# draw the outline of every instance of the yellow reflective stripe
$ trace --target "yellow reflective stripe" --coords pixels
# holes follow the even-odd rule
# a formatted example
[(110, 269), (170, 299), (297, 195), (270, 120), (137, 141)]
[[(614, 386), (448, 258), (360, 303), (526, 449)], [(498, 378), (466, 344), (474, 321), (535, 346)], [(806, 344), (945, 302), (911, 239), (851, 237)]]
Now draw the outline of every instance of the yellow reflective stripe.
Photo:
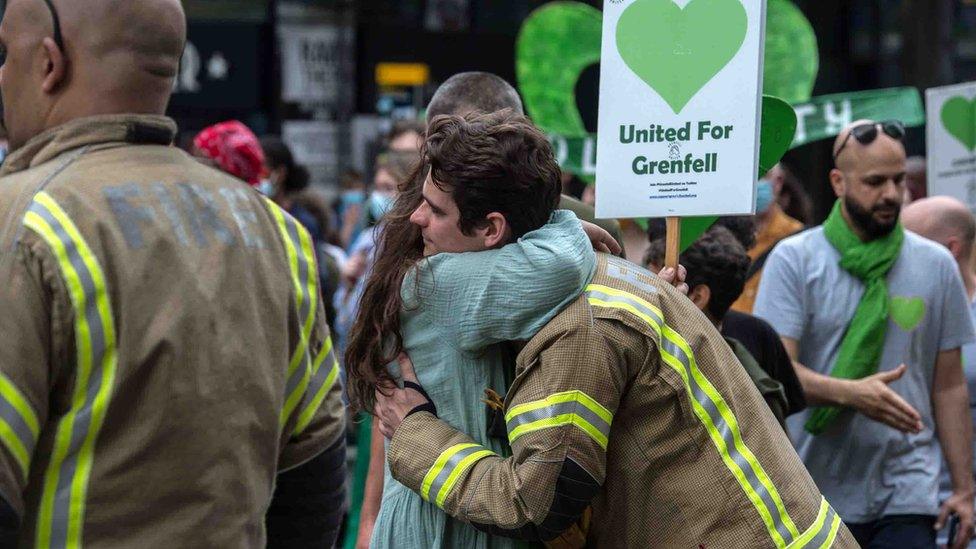
[[(662, 359), (678, 373), (684, 381), (693, 409), (708, 433), (724, 462), (738, 482), (758, 512), (777, 547), (783, 548), (793, 539), (799, 536), (799, 532), (786, 510), (778, 492), (752, 452), (745, 445), (736, 419), (725, 401), (698, 368), (690, 347), (680, 335), (662, 322), (658, 324), (654, 316), (660, 312), (638, 296), (604, 286), (590, 285), (587, 289), (589, 301), (592, 305), (626, 310), (644, 320), (662, 337), (660, 344)], [(731, 437), (731, 447), (726, 441), (724, 433)], [(706, 409), (706, 405), (714, 409), (714, 416)], [(722, 429), (717, 428), (716, 421), (723, 423)]]
[(444, 485), (438, 493), (436, 499), (436, 505), (442, 508), (446, 499), (462, 474), (476, 462), (483, 458), (494, 455), (495, 453), (486, 449), (482, 449), (474, 452), (462, 459), (450, 474)]
[[(744, 457), (755, 476), (764, 487), (773, 501), (775, 509), (768, 509), (753, 485), (744, 475), (736, 475), (742, 487), (757, 506), (770, 512), (775, 511), (794, 539), (800, 533), (788, 513), (778, 491), (757, 459), (742, 439), (741, 430), (734, 414), (724, 399), (699, 369), (690, 347), (682, 336), (668, 326), (664, 326), (662, 334), (684, 352), (690, 361), (689, 369), (697, 384), (704, 392), (717, 409), (731, 434), (735, 450)], [(730, 455), (724, 439), (714, 424), (710, 415), (705, 409), (699, 406), (698, 415), (709, 429), (714, 441), (721, 440), (720, 450), (723, 454), (723, 462), (734, 464), (736, 470), (742, 468)], [(768, 528), (780, 537), (774, 521), (771, 516), (767, 523)], [(686, 378), (686, 384), (693, 403), (698, 403), (692, 394)], [(784, 546), (788, 543), (789, 539), (783, 539)]]
[(521, 425), (509, 432), (509, 440), (510, 444), (515, 442), (520, 437), (529, 433), (549, 428), (561, 427), (567, 425), (573, 425), (581, 429), (604, 449), (606, 449), (609, 438), (585, 419), (576, 414), (570, 414), (564, 414), (549, 418), (539, 420)]
[(8, 377), (0, 373), (0, 396), (9, 403), (18, 412), (25, 422), (31, 433), (36, 438), (39, 434), (40, 428), (38, 418), (32, 407), (28, 402), (26, 398), (16, 386), (10, 381)]
[(511, 408), (505, 415), (510, 444), (523, 435), (544, 429), (573, 425), (579, 428), (605, 449), (607, 445), (613, 414), (597, 401), (582, 391), (572, 390), (551, 395), (544, 399), (526, 403)]
[(35, 413), (26, 398), (6, 376), (0, 373), (0, 439), (20, 466), (22, 478), (26, 479), (29, 473), (31, 457), (39, 434), (39, 422)]
[(661, 309), (637, 295), (621, 290), (607, 286), (598, 284), (589, 284), (586, 288), (587, 293), (592, 291), (604, 293), (613, 296), (620, 297), (634, 301), (640, 304), (654, 312), (662, 318), (664, 316)]
[(13, 427), (4, 419), (0, 418), (0, 439), (16, 461), (21, 471), (22, 479), (27, 479), (29, 472), (32, 449), (28, 450), (24, 444), (14, 431)]
[(541, 400), (525, 403), (512, 407), (505, 415), (506, 422), (518, 415), (541, 408), (549, 407), (554, 404), (572, 402), (580, 403), (599, 416), (608, 423), (612, 423), (613, 414), (597, 401), (582, 391), (576, 390), (556, 393)]
[[(663, 314), (660, 309), (639, 297), (613, 288), (596, 284), (589, 284), (586, 289), (588, 296), (588, 302), (592, 305), (626, 310), (646, 322), (660, 337), (660, 330), (661, 322), (657, 319), (663, 319)], [(625, 298), (627, 301), (614, 301), (592, 296), (594, 295), (604, 294), (608, 297), (616, 297)], [(626, 302), (635, 301), (637, 306), (633, 303)], [(654, 312), (658, 318), (653, 317)]]
[(70, 218), (50, 196), (42, 192), (36, 195), (24, 219), (24, 225), (35, 232), (49, 245), (58, 261), (75, 313), (76, 373), (71, 409), (58, 423), (51, 460), (44, 476), (36, 533), (36, 545), (44, 547), (75, 547), (81, 545), (81, 533), (96, 438), (104, 421), (115, 379), (117, 363), (116, 336), (105, 276), (94, 254)]
[(479, 447), (473, 443), (462, 443), (450, 447), (439, 455), (434, 464), (425, 476), (421, 486), (421, 495), (425, 500), (429, 501), (431, 488), (444, 470), (448, 461), (458, 453), (467, 449)]
[[(301, 411), (294, 431), (292, 436), (297, 436), (303, 432), (311, 422), (326, 396), (332, 388), (338, 378), (339, 372), (339, 361), (333, 356), (332, 366), (327, 376), (321, 386), (317, 388), (310, 384), (310, 389), (315, 390), (314, 394), (309, 402)], [(333, 348), (333, 343), (330, 336), (314, 360), (311, 376), (313, 380), (317, 378), (322, 364)]]
[(789, 545), (786, 549), (822, 549), (831, 547), (836, 538), (837, 533), (841, 522), (840, 518), (829, 505), (825, 498), (822, 498), (820, 508), (816, 519), (813, 524)]
[(805, 547), (807, 543), (811, 541), (822, 529), (826, 521), (828, 515), (829, 507), (825, 499), (822, 499), (820, 508), (817, 517), (812, 525), (790, 544), (787, 549), (797, 549)]
[(820, 545), (818, 549), (826, 549), (832, 546), (836, 538), (841, 523), (841, 519), (839, 515), (834, 514), (829, 533), (827, 539)]
[[(315, 271), (315, 262), (311, 239), (307, 232), (294, 220), (286, 217), (282, 210), (270, 200), (265, 199), (266, 206), (275, 220), (286, 251), (296, 300), (296, 306), (301, 324), (300, 340), (293, 353), (286, 374), (286, 389), (285, 402), (279, 418), (279, 426), (283, 428), (302, 399), (308, 387), (312, 375), (308, 347), (314, 325), (318, 293)], [(301, 281), (301, 270), (305, 270), (305, 280)]]

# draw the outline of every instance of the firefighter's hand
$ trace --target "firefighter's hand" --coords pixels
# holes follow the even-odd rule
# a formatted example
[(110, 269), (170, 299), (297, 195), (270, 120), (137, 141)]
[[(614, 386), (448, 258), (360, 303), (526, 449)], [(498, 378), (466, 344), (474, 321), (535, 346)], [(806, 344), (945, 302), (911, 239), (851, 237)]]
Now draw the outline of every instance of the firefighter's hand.
[(686, 268), (679, 264), (677, 269), (666, 267), (660, 270), (658, 274), (659, 278), (675, 287), (680, 292), (685, 295), (688, 295), (690, 289), (686, 282), (687, 272)]
[(890, 387), (890, 383), (902, 377), (908, 368), (904, 363), (896, 369), (875, 374), (853, 382), (851, 386), (852, 390), (849, 402), (845, 403), (876, 421), (880, 422), (906, 433), (918, 433), (924, 428), (919, 413)]
[(582, 227), (589, 238), (595, 251), (616, 255), (621, 253), (622, 249), (619, 243), (604, 229), (592, 223), (581, 220)]
[[(380, 423), (379, 430), (387, 439), (391, 439), (402, 421), (410, 412), (416, 408), (430, 403), (429, 399), (418, 390), (411, 388), (401, 388), (389, 383), (376, 390), (376, 405), (374, 411)], [(406, 354), (401, 353), (398, 358), (402, 380), (419, 385), (412, 363)]]

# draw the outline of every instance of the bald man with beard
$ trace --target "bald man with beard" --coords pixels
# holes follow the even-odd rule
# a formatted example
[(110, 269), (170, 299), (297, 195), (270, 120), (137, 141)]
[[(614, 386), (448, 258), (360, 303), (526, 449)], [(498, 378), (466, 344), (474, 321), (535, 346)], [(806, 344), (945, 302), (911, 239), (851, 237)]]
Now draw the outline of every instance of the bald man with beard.
[[(8, 0), (0, 27), (0, 44), (4, 52), (0, 83), (11, 150), (0, 175), (0, 396), (0, 544), (45, 547), (198, 547), (331, 546), (342, 509), (345, 453), (338, 370), (319, 294), (311, 238), (291, 217), (239, 181), (203, 165), (171, 145), (177, 128), (164, 114), (185, 43), (186, 19), (179, 0)], [(271, 504), (275, 483), (291, 499)]]
[[(960, 348), (974, 341), (973, 325), (956, 264), (947, 250), (903, 228), (898, 219), (905, 189), (906, 161), (903, 126), (896, 121), (858, 121), (845, 128), (834, 144), (835, 167), (828, 175), (838, 200), (824, 224), (780, 242), (769, 257), (760, 286), (755, 311), (777, 330), (793, 362), (811, 408), (786, 420), (794, 443), (812, 477), (864, 548), (936, 548), (935, 530), (946, 524), (950, 512), (960, 517), (960, 529), (952, 549), (966, 547), (973, 522), (972, 434), (966, 385), (960, 359)], [(943, 503), (938, 500), (940, 447), (950, 470), (953, 492)]]

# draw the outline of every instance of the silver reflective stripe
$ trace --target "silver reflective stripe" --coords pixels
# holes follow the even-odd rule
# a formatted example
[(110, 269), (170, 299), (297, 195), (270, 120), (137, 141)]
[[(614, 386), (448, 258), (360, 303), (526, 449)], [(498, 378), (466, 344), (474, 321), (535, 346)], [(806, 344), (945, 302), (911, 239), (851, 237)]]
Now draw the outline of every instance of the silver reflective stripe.
[(757, 477), (748, 460), (741, 454), (736, 446), (730, 427), (721, 414), (714, 403), (697, 382), (691, 371), (690, 361), (684, 350), (667, 338), (662, 338), (661, 345), (663, 350), (678, 360), (685, 369), (687, 379), (694, 399), (704, 409), (719, 433), (727, 448), (727, 452), (745, 476), (749, 485), (762, 500), (774, 523), (777, 530), (783, 538), (786, 544), (790, 543), (794, 537), (782, 520), (778, 512), (778, 507), (763, 484)]
[(650, 272), (636, 265), (616, 258), (608, 258), (607, 263), (607, 276), (628, 283), (645, 292), (653, 294), (657, 292), (655, 287), (641, 279), (638, 275), (642, 275), (652, 279), (656, 276)]
[(333, 348), (326, 356), (315, 373), (306, 391), (305, 397), (303, 400), (303, 407), (308, 405), (316, 395), (319, 389), (323, 386), (336, 364), (336, 360)]
[(439, 494), (444, 485), (457, 466), (467, 457), (475, 453), (480, 452), (486, 449), (480, 446), (472, 446), (464, 449), (457, 452), (446, 461), (443, 467), (431, 484), (431, 487), (428, 493), (428, 501), (436, 502)]
[(83, 407), (75, 413), (67, 454), (58, 471), (57, 484), (53, 507), (51, 539), (51, 547), (66, 547), (68, 543), (68, 526), (72, 495), (72, 486), (77, 470), (79, 453), (92, 425), (92, 408), (103, 382), (103, 362), (107, 345), (105, 330), (98, 310), (97, 291), (92, 274), (83, 260), (75, 242), (65, 228), (51, 212), (41, 203), (34, 201), (29, 210), (48, 223), (66, 250), (68, 260), (78, 275), (85, 297), (85, 309), (79, 313), (84, 315), (90, 329), (91, 359), (91, 374), (88, 381)]
[(580, 402), (563, 402), (524, 412), (517, 415), (507, 421), (507, 432), (512, 433), (517, 427), (545, 419), (567, 414), (574, 414), (579, 416), (601, 432), (604, 436), (609, 437), (611, 425)]
[(818, 549), (824, 546), (836, 532), (834, 522), (836, 520), (837, 516), (834, 510), (829, 505), (825, 520), (817, 534), (810, 541), (803, 545), (803, 549)]
[(587, 297), (606, 302), (624, 303), (629, 305), (644, 314), (650, 317), (660, 328), (664, 323), (663, 319), (655, 311), (639, 301), (631, 297), (605, 293), (599, 290), (593, 289), (587, 290)]
[[(299, 328), (305, 340), (305, 346), (298, 365), (286, 381), (285, 401), (292, 397), (299, 388), (306, 376), (310, 373), (311, 359), (309, 335), (306, 331), (306, 325), (309, 318), (314, 312), (315, 300), (317, 296), (312, 294), (309, 289), (316, 281), (311, 279), (314, 269), (305, 253), (297, 223), (292, 217), (282, 214), (287, 233), (281, 236), (290, 240), (295, 252), (297, 267), (297, 274), (300, 290), (300, 294), (295, 297), (301, 300), (298, 310), (299, 318)], [(291, 409), (285, 409), (289, 414)], [(296, 348), (295, 353), (300, 349)]]
[[(0, 419), (7, 423), (27, 452), (28, 457), (32, 454), (36, 444), (36, 440), (34, 435), (26, 420), (16, 408), (7, 399), (0, 396)], [(26, 477), (27, 471), (24, 471)]]

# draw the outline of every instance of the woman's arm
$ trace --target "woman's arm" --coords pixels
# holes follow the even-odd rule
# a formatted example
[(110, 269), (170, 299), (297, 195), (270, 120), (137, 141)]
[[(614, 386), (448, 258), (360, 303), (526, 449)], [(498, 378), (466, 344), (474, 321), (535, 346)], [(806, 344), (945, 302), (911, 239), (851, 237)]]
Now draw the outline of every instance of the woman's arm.
[(435, 323), (450, 330), (450, 341), (464, 351), (477, 351), (491, 344), (502, 341), (528, 339), (565, 306), (579, 295), (592, 277), (596, 264), (596, 256), (590, 239), (572, 212), (558, 210), (546, 225), (499, 249), (457, 254), (438, 254), (421, 263), (404, 279), (404, 304), (409, 312), (411, 303), (418, 305)]

